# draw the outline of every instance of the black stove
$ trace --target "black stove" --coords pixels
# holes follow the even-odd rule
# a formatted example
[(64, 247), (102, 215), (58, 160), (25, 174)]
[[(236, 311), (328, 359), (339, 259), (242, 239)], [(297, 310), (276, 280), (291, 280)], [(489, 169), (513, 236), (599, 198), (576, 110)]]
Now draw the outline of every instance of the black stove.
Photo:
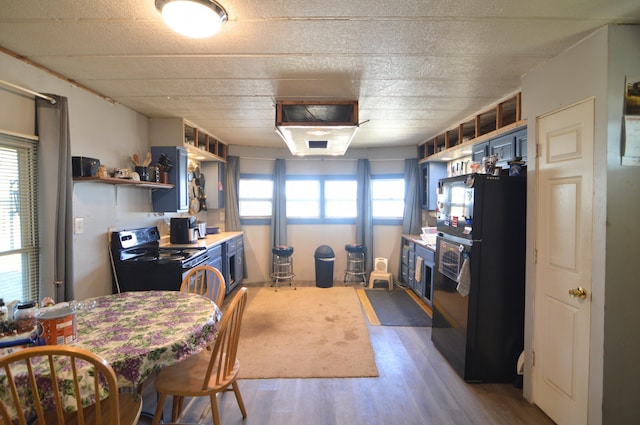
[(112, 232), (110, 245), (113, 267), (113, 293), (142, 290), (179, 290), (183, 277), (190, 269), (207, 261), (208, 257), (205, 249), (191, 248), (159, 247), (160, 234), (156, 226)]

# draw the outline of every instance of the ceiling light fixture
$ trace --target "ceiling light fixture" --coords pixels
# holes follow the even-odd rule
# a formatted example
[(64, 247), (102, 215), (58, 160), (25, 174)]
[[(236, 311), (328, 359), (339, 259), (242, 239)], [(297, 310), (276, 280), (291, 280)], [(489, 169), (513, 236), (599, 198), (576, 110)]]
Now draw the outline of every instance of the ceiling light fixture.
[(169, 27), (180, 34), (193, 38), (203, 38), (211, 36), (219, 31), (223, 23), (227, 21), (227, 13), (223, 7), (213, 0), (155, 0), (156, 9), (162, 14), (162, 18)]
[(358, 101), (350, 101), (318, 102), (311, 101), (281, 101), (276, 104), (276, 130), (286, 143), (292, 154), (300, 156), (309, 155), (331, 155), (335, 156), (344, 155), (358, 129)]

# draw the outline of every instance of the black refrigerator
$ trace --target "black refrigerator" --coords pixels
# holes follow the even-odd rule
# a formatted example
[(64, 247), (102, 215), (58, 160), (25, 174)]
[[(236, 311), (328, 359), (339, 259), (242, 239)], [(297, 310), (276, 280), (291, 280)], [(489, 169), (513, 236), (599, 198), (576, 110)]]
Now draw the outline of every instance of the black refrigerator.
[(466, 382), (512, 382), (517, 376), (517, 361), (524, 344), (524, 304), (526, 205), (526, 177), (497, 176), (482, 174), (472, 174), (463, 176), (441, 179), (438, 186), (436, 263), (434, 277), (432, 340), (435, 346)]

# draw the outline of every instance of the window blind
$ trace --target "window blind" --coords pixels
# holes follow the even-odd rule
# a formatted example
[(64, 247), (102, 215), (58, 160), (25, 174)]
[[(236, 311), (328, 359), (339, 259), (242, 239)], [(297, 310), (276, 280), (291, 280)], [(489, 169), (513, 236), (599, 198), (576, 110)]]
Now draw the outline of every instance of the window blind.
[(17, 300), (39, 300), (39, 263), (37, 189), (37, 141), (0, 132), (0, 297), (6, 302)]

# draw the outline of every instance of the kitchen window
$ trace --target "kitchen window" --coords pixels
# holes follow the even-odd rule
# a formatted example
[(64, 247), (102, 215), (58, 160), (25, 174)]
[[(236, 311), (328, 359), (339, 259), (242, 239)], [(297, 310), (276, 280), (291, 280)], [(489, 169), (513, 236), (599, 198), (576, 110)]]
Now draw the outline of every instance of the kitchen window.
[(37, 190), (37, 141), (0, 133), (0, 167), (3, 171), (0, 175), (0, 273), (2, 284), (0, 288), (0, 297), (6, 301), (21, 300), (39, 300), (39, 264)]
[(404, 178), (392, 176), (373, 176), (371, 181), (372, 213), (374, 220), (401, 220), (404, 215), (404, 209), (405, 183)]
[(272, 205), (273, 183), (271, 176), (256, 175), (254, 176), (242, 176), (239, 181), (238, 195), (239, 209), (239, 213), (242, 218), (255, 218), (259, 219), (270, 218), (272, 214)]
[[(357, 215), (357, 182), (354, 176), (288, 176), (286, 183), (287, 215), (288, 222), (296, 224), (337, 223), (354, 223)], [(272, 212), (272, 200), (273, 182), (270, 175), (251, 175), (247, 174), (240, 177), (239, 186), (239, 210), (243, 224), (269, 224)], [(401, 222), (404, 212), (404, 199), (405, 183), (402, 176), (392, 175), (372, 176), (371, 186), (373, 218), (377, 224), (397, 224)]]
[(357, 183), (354, 177), (334, 176), (320, 176), (318, 177), (288, 177), (286, 184), (287, 219), (290, 223), (303, 224), (325, 223), (329, 224), (342, 223), (354, 223), (357, 213), (357, 205), (356, 201), (357, 191)]

